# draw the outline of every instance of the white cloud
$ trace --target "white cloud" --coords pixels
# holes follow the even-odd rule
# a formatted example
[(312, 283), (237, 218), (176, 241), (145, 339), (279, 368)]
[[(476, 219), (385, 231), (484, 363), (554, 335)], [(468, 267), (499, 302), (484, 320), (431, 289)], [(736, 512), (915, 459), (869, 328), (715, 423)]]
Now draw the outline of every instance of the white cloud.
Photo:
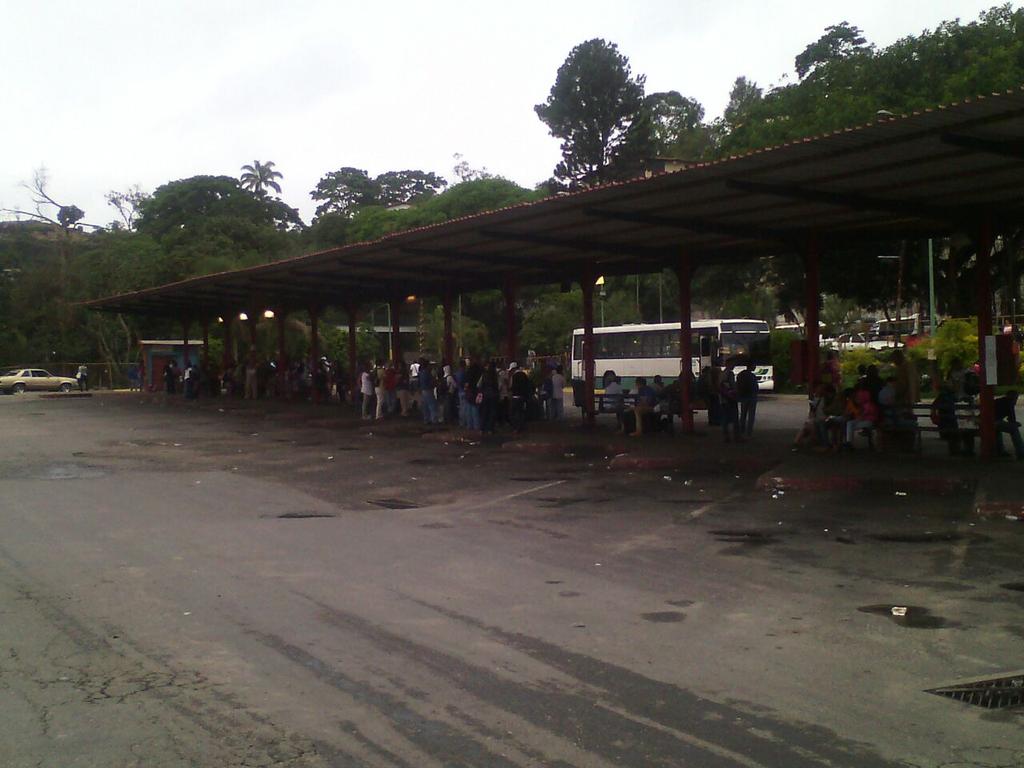
[(869, 39), (881, 46), (955, 16), (970, 20), (995, 0), (882, 0), (765, 3), (753, 0), (539, 2), (524, 0), (513, 5), (444, 0), (369, 4), (330, 2), (188, 2), (170, 3), (80, 2), (20, 3), (3, 0), (0, 34), (0, 67), (5, 118), (0, 123), (0, 207), (28, 202), (18, 184), (44, 163), (49, 169), (54, 197), (82, 206), (90, 221), (111, 221), (113, 213), (102, 200), (105, 192), (138, 183), (147, 188), (200, 173), (236, 175), (244, 162), (273, 160), (284, 175), (284, 198), (309, 218), (314, 206), (307, 196), (322, 174), (348, 164), (376, 173), (409, 167), (449, 174), (457, 151), (470, 162), (529, 186), (548, 177), (560, 153), (532, 111), (546, 97), (558, 67), (575, 44), (595, 36), (615, 41), (637, 72), (647, 75), (648, 91), (676, 89), (703, 102), (710, 117), (721, 112), (735, 76), (746, 75), (768, 86), (791, 70), (794, 56), (828, 25), (847, 20), (863, 28)]

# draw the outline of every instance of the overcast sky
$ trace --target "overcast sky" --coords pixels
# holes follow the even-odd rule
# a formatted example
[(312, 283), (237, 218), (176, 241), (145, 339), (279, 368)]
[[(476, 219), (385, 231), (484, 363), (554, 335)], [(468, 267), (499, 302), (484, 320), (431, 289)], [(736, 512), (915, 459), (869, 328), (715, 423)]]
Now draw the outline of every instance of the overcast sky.
[(870, 41), (882, 46), (951, 18), (972, 20), (995, 0), (775, 0), (520, 1), (509, 3), (433, 0), (429, 2), (290, 2), (50, 1), (0, 0), (0, 208), (28, 206), (28, 195), (18, 186), (43, 165), (49, 170), (51, 196), (84, 209), (87, 221), (105, 225), (115, 217), (102, 196), (138, 183), (148, 192), (168, 181), (200, 174), (238, 175), (241, 164), (272, 160), (284, 175), (282, 197), (310, 220), (314, 206), (308, 194), (322, 174), (346, 165), (365, 169), (372, 175), (399, 169), (427, 169), (450, 177), (455, 152), (471, 163), (530, 187), (549, 176), (559, 157), (558, 145), (532, 109), (546, 98), (558, 68), (574, 45), (596, 36), (617, 43), (636, 73), (647, 74), (647, 92), (675, 89), (704, 103), (709, 118), (722, 113), (733, 79), (742, 74), (767, 87), (792, 76), (793, 58), (827, 26), (845, 20), (861, 27)]

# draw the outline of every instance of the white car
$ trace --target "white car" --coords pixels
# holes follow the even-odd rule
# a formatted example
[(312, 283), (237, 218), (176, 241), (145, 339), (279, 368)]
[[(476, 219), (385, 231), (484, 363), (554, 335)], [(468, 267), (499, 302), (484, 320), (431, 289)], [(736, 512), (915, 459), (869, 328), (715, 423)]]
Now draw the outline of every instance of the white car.
[(52, 391), (69, 392), (77, 387), (77, 381), (72, 378), (53, 375), (44, 369), (14, 369), (4, 372), (0, 377), (0, 391), (7, 393), (21, 394), (27, 391)]
[(865, 335), (860, 333), (846, 333), (837, 337), (835, 346), (840, 350), (851, 349), (863, 349), (869, 347), (869, 343)]

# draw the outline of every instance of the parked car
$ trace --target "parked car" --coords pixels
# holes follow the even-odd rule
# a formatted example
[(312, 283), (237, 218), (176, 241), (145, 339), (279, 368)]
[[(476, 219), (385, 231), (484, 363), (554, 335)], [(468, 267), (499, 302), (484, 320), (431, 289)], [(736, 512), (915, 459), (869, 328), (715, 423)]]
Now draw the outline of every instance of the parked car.
[(53, 375), (44, 369), (12, 369), (0, 375), (0, 391), (8, 394), (12, 393), (19, 394), (28, 391), (53, 391), (68, 392), (77, 387), (77, 381), (72, 378)]

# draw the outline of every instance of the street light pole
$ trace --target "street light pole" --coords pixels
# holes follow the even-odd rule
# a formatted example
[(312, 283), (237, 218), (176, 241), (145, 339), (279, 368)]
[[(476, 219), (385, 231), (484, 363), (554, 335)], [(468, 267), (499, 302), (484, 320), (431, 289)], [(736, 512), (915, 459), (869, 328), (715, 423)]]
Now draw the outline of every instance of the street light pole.
[(928, 244), (928, 266), (929, 288), (929, 317), (930, 335), (934, 341), (936, 331), (936, 306), (933, 255), (933, 240), (929, 237)]

